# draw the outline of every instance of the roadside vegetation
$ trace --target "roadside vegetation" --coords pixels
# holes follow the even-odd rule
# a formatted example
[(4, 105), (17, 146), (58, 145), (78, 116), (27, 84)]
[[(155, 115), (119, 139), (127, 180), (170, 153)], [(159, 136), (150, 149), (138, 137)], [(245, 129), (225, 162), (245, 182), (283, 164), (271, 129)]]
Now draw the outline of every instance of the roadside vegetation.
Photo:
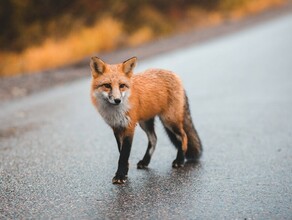
[(31, 73), (36, 71), (68, 65), (77, 62), (83, 58), (94, 53), (103, 52), (125, 47), (134, 47), (150, 41), (177, 33), (219, 24), (224, 21), (240, 19), (248, 15), (254, 14), (273, 7), (281, 6), (287, 0), (209, 0), (205, 1), (197, 0), (176, 0), (170, 1), (162, 0), (158, 1), (152, 0), (127, 0), (123, 1), (117, 0), (60, 0), (56, 1), (46, 0), (39, 1), (21, 0), (2, 0), (0, 7), (0, 23), (1, 27), (0, 44), (0, 76), (9, 76), (22, 73)]

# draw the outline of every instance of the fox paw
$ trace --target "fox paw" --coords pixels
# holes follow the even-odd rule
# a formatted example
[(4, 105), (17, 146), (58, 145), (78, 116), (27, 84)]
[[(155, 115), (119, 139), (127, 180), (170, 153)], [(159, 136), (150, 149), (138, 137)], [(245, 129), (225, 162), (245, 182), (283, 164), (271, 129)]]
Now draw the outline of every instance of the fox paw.
[(112, 179), (112, 183), (115, 184), (122, 184), (126, 183), (127, 179), (127, 175), (120, 175), (116, 174), (114, 178)]
[(148, 168), (148, 164), (146, 163), (142, 160), (138, 162), (137, 167), (139, 169), (147, 169)]
[(184, 161), (178, 161), (177, 159), (173, 161), (172, 166), (174, 168), (179, 168), (184, 167)]

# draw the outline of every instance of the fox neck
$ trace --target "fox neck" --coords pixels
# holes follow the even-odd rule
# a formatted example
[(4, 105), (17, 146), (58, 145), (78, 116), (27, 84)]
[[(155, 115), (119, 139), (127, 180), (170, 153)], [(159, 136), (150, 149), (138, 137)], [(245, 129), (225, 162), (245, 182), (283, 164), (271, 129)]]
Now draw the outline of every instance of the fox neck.
[(103, 118), (107, 124), (113, 128), (124, 128), (128, 126), (130, 122), (130, 118), (127, 114), (130, 108), (129, 101), (128, 103), (128, 98), (125, 98), (121, 104), (117, 105), (110, 104), (109, 102), (103, 99), (102, 100), (98, 100), (99, 103), (98, 110), (100, 114)]

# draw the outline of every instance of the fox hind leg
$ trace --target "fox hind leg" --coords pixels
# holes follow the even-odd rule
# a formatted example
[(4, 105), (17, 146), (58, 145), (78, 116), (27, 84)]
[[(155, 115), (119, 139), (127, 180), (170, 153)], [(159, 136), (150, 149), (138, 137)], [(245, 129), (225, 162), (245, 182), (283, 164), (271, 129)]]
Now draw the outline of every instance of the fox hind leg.
[(175, 125), (177, 124), (172, 123), (172, 125), (171, 125), (163, 120), (162, 118), (161, 120), (164, 126), (166, 132), (171, 141), (177, 149), (177, 156), (175, 160), (173, 161), (172, 166), (173, 168), (177, 168), (185, 166), (184, 165), (185, 157), (185, 153), (187, 149), (187, 136), (184, 130), (182, 125), (180, 126)]
[(151, 158), (152, 155), (155, 149), (157, 141), (157, 138), (154, 127), (154, 118), (152, 118), (146, 121), (140, 121), (139, 123), (140, 127), (144, 130), (148, 138), (148, 146), (145, 154), (143, 158), (143, 159), (138, 162), (137, 167), (139, 169), (145, 169), (149, 165)]

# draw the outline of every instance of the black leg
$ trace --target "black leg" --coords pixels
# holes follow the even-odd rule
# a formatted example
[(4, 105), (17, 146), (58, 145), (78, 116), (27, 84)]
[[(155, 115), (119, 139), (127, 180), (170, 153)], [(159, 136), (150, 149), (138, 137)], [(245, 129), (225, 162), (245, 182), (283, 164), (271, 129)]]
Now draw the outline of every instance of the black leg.
[(155, 133), (154, 126), (154, 118), (151, 119), (147, 121), (139, 123), (141, 127), (145, 132), (147, 134), (148, 140), (148, 144), (147, 149), (143, 158), (143, 159), (138, 162), (137, 167), (139, 169), (145, 169), (149, 165), (151, 158), (152, 155), (155, 149), (156, 144), (157, 140), (157, 137)]
[(117, 144), (119, 152), (121, 151), (122, 143), (122, 139), (121, 132), (118, 130), (114, 130), (114, 135), (116, 139)]
[(112, 181), (114, 185), (115, 184), (121, 184), (125, 183), (127, 179), (127, 175), (129, 167), (128, 161), (130, 154), (133, 137), (134, 136), (127, 136), (123, 138), (122, 145), (120, 152), (119, 162), (118, 165), (118, 169), (115, 176)]
[(151, 158), (153, 152), (155, 147), (150, 143), (152, 142), (149, 142), (148, 145), (147, 150), (143, 158), (143, 159), (138, 162), (137, 167), (139, 169), (146, 169), (148, 166), (150, 162)]
[(177, 156), (175, 160), (173, 161), (172, 166), (173, 168), (177, 168), (185, 166), (184, 165), (185, 158), (184, 153), (182, 150), (183, 149), (178, 149)]
[(178, 139), (180, 138), (181, 140), (181, 134), (177, 128), (175, 127), (173, 127), (171, 131), (169, 128), (165, 127), (166, 133), (167, 131), (168, 136), (173, 144), (174, 144), (177, 149), (178, 150), (176, 159), (173, 161), (172, 166), (173, 168), (177, 168), (182, 167), (184, 166), (184, 162), (185, 158), (184, 153), (182, 149), (182, 141)]

